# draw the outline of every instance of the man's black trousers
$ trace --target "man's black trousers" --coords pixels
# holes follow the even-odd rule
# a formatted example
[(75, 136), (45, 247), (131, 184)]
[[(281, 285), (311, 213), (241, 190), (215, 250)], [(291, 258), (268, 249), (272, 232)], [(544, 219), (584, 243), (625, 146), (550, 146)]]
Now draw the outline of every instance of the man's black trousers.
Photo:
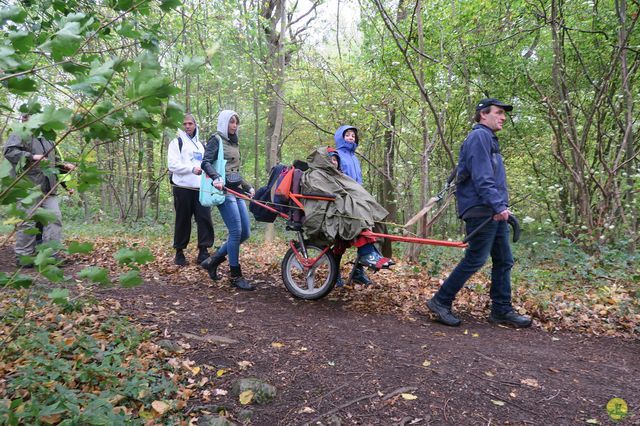
[(173, 247), (177, 249), (182, 249), (186, 248), (190, 240), (191, 228), (191, 218), (194, 217), (197, 226), (198, 248), (209, 248), (213, 246), (214, 238), (214, 233), (210, 207), (204, 207), (199, 202), (199, 191), (196, 189), (181, 188), (173, 186), (174, 205), (176, 217), (174, 231), (174, 242)]

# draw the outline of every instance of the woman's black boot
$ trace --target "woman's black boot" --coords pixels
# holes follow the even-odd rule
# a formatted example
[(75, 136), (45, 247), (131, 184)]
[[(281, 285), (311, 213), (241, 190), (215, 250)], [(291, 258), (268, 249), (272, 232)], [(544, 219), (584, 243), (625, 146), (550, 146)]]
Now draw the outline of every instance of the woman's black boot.
[(240, 265), (236, 266), (230, 266), (230, 281), (233, 286), (237, 288), (242, 290), (249, 291), (255, 290), (255, 287), (250, 284), (242, 275), (241, 269)]
[(205, 269), (206, 269), (210, 277), (214, 281), (220, 280), (220, 276), (217, 273), (218, 266), (223, 263), (226, 259), (226, 255), (219, 255), (217, 251), (214, 255), (209, 257), (200, 264)]

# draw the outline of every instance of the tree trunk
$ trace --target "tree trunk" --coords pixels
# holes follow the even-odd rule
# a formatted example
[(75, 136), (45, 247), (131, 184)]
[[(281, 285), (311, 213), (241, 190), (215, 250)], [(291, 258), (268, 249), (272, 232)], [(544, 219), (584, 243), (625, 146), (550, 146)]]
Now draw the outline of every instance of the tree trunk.
[[(388, 127), (385, 131), (384, 138), (385, 149), (384, 156), (385, 175), (383, 179), (382, 202), (383, 206), (390, 212), (386, 221), (395, 222), (397, 214), (397, 205), (394, 181), (395, 140), (395, 132), (396, 112), (395, 107), (391, 107), (388, 111)], [(392, 257), (392, 246), (391, 241), (385, 239), (382, 244), (382, 254), (387, 257)]]
[[(282, 132), (284, 116), (284, 98), (283, 91), (285, 64), (285, 39), (287, 24), (287, 20), (285, 0), (276, 0), (269, 6), (273, 7), (275, 2), (275, 13), (269, 13), (269, 22), (263, 28), (265, 32), (268, 49), (268, 55), (265, 59), (268, 72), (267, 78), (268, 110), (265, 132), (265, 172), (269, 173), (270, 169), (278, 162), (278, 147)], [(274, 226), (270, 224), (265, 228), (265, 241), (273, 241), (275, 235)], [(280, 31), (276, 30), (280, 22)], [(272, 8), (268, 12), (273, 12)]]

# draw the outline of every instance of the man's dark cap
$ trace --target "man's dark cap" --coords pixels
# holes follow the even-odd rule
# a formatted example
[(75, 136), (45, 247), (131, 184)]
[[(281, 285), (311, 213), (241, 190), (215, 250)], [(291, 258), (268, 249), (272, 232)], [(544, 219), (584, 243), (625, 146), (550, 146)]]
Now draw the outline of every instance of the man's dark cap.
[(494, 98), (486, 98), (481, 100), (477, 105), (476, 103), (476, 111), (479, 111), (486, 108), (491, 106), (492, 105), (503, 108), (506, 111), (512, 111), (514, 106), (506, 104)]

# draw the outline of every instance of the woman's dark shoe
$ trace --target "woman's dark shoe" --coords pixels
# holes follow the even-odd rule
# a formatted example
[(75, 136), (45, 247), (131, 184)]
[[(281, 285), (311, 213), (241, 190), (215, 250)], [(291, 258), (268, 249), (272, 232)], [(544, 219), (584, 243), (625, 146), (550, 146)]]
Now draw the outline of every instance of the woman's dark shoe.
[(210, 257), (210, 255), (206, 247), (200, 247), (199, 250), (197, 258), (197, 263), (200, 264)]
[(241, 290), (248, 291), (255, 290), (255, 287), (250, 284), (242, 275), (241, 269), (240, 265), (236, 266), (230, 266), (230, 283), (235, 287)]
[(343, 287), (345, 286), (345, 282), (344, 281), (340, 275), (338, 275), (335, 282), (335, 287)]
[(174, 263), (179, 266), (184, 266), (188, 264), (182, 249), (176, 249), (176, 255), (175, 253)]
[(364, 256), (359, 256), (357, 261), (359, 265), (375, 270), (384, 269), (388, 268), (396, 263), (389, 258), (383, 257), (377, 252), (373, 252)]
[(355, 271), (353, 276), (353, 280), (358, 282), (366, 286), (368, 286), (372, 284), (373, 283), (368, 277), (365, 272), (364, 268), (360, 265), (358, 265)]
[(199, 264), (205, 269), (206, 269), (210, 277), (214, 281), (220, 280), (220, 276), (217, 274), (217, 270), (220, 264), (222, 264), (226, 259), (226, 255), (220, 255), (217, 253), (207, 258)]

